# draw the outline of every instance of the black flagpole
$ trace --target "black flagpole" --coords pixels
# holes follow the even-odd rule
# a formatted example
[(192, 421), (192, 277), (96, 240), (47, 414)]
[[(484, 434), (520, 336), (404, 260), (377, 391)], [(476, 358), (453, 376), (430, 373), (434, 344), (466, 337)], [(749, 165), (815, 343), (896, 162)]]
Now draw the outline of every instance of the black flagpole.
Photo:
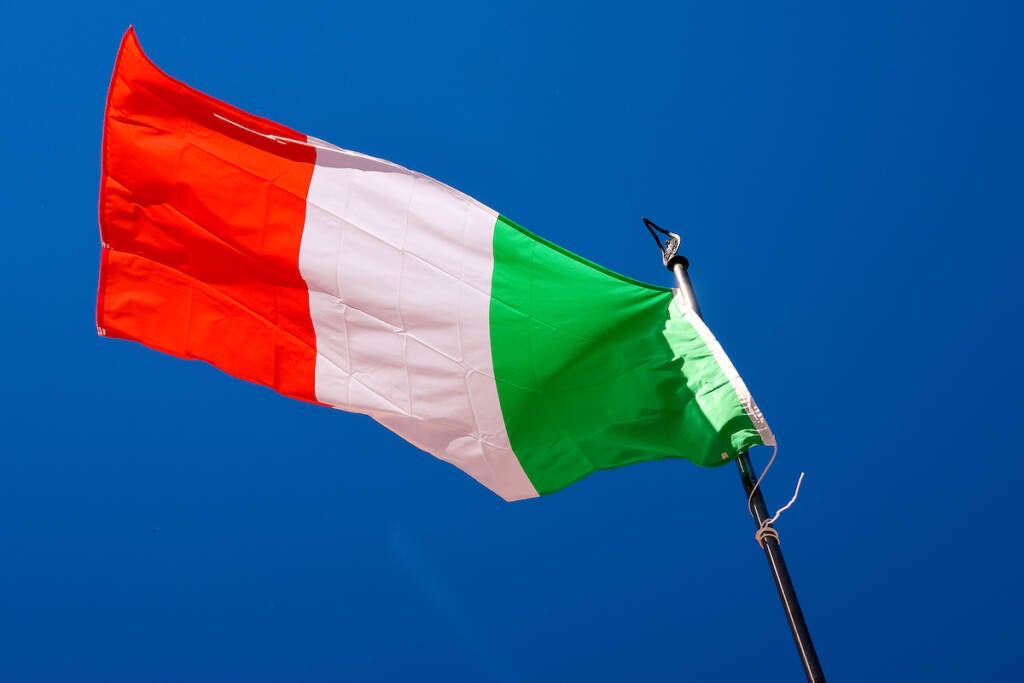
[[(744, 450), (736, 459), (743, 487), (758, 530), (757, 539), (764, 551), (790, 627), (807, 678), (810, 683), (824, 683), (825, 678), (815, 650), (782, 553), (777, 532), (770, 523), (771, 518), (751, 464), (748, 453)], [(664, 264), (675, 275), (681, 296), (698, 316), (702, 316), (688, 273), (689, 261), (677, 252), (680, 244), (679, 236), (658, 226), (648, 219), (642, 218), (661, 250)], [(665, 236), (664, 245), (658, 237), (658, 232)]]

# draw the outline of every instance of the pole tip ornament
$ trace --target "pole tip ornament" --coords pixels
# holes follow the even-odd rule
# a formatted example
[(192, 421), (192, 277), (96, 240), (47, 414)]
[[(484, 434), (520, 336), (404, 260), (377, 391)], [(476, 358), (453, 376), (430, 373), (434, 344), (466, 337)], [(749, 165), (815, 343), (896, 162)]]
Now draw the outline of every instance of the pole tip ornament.
[[(671, 271), (677, 263), (681, 265), (684, 270), (688, 269), (689, 263), (685, 256), (678, 253), (679, 246), (681, 241), (679, 235), (673, 232), (666, 230), (644, 216), (642, 220), (648, 230), (654, 239), (662, 255), (663, 264)], [(660, 233), (665, 236), (664, 242), (657, 236)]]

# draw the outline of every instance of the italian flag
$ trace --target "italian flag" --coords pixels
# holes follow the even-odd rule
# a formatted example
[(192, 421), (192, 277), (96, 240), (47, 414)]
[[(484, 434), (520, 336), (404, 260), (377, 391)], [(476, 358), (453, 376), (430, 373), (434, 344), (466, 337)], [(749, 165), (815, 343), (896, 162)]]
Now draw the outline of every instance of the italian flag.
[(174, 356), (204, 360), (228, 373), (295, 398), (368, 415), (423, 450), (453, 464), (508, 501), (554, 492), (594, 471), (652, 459), (682, 457), (704, 466), (720, 465), (753, 445), (774, 443), (772, 434), (736, 371), (704, 323), (672, 290), (644, 284), (609, 271), (544, 240), (479, 202), (431, 178), (386, 161), (339, 148), (232, 107), (165, 75), (144, 54), (130, 28), (118, 53), (105, 111), (100, 198), (101, 258), (97, 319), (99, 334), (133, 340)]

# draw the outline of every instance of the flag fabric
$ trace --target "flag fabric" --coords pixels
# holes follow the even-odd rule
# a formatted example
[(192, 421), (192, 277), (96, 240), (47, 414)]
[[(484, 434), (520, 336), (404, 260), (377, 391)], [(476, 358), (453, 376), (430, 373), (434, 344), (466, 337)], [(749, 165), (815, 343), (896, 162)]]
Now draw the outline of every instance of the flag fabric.
[(771, 432), (736, 371), (707, 327), (670, 289), (643, 284), (603, 268), (539, 238), (483, 204), (431, 178), (386, 161), (339, 148), (225, 104), (165, 75), (144, 54), (130, 28), (117, 55), (104, 121), (100, 199), (101, 260), (96, 324), (101, 335), (133, 340), (174, 356), (204, 360), (228, 373), (300, 399), (368, 415), (420, 448), (455, 465), (508, 501), (551, 493), (597, 470), (659, 458), (682, 457), (704, 466), (722, 464), (753, 445), (774, 443)]

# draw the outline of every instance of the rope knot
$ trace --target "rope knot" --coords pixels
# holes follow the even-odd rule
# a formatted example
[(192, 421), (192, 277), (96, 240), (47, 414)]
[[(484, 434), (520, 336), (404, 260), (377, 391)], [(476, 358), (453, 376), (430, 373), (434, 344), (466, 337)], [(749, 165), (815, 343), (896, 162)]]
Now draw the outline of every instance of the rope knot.
[[(755, 538), (763, 550), (765, 538), (774, 538), (776, 542), (780, 543), (779, 535), (772, 525), (781, 515), (786, 510), (796, 502), (804, 476), (802, 471), (797, 482), (793, 496), (787, 504), (782, 507), (770, 518), (762, 522), (755, 533)], [(778, 445), (774, 444), (772, 456), (748, 495), (748, 510), (752, 517), (756, 517), (752, 503), (753, 496), (773, 463), (778, 453)]]
[(776, 529), (772, 526), (770, 520), (765, 520), (764, 524), (759, 527), (755, 533), (755, 538), (763, 550), (764, 546), (765, 538), (773, 538), (778, 543), (780, 543), (780, 538)]

